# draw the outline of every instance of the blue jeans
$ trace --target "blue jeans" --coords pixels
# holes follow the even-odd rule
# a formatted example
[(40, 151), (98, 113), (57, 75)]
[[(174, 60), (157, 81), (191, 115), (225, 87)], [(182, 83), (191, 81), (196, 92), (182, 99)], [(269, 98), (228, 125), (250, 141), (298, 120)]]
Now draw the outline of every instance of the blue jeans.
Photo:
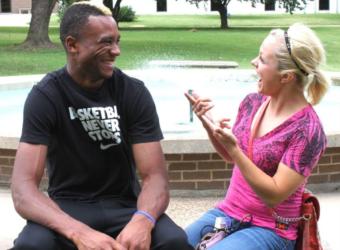
[[(212, 246), (209, 250), (246, 250), (294, 250), (295, 242), (294, 240), (285, 239), (279, 236), (274, 232), (272, 230), (256, 226), (249, 226), (249, 227), (241, 229), (232, 233)], [(185, 229), (190, 244), (195, 247), (206, 233), (212, 232), (216, 217), (226, 217), (226, 220), (233, 224), (238, 221), (230, 217), (220, 210), (215, 208), (210, 210), (204, 214), (197, 220)]]

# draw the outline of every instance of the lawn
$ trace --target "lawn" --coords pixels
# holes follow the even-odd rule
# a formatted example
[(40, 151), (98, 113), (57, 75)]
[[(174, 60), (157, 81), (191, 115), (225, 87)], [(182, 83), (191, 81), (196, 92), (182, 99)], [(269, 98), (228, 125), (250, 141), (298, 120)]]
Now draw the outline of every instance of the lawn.
[[(229, 21), (231, 28), (227, 30), (219, 30), (219, 17), (215, 15), (163, 16), (139, 16), (135, 22), (120, 24), (122, 38), (121, 43), (121, 55), (117, 61), (117, 66), (126, 69), (131, 69), (143, 67), (151, 60), (229, 60), (238, 62), (241, 68), (250, 68), (250, 61), (258, 52), (259, 46), (272, 27), (288, 27), (291, 23), (298, 22), (306, 23), (313, 27), (325, 45), (328, 57), (328, 63), (325, 69), (332, 71), (340, 71), (340, 57), (336, 55), (340, 49), (340, 43), (338, 37), (340, 33), (340, 15), (330, 14), (306, 15), (296, 15), (283, 14), (277, 15), (231, 16)], [(59, 34), (57, 17), (53, 17), (51, 22), (50, 37), (59, 46), (55, 49), (27, 51), (19, 50), (16, 45), (21, 43), (26, 38), (27, 28), (0, 27), (0, 75), (36, 74), (43, 73), (62, 67), (65, 63), (65, 54), (59, 40)]]

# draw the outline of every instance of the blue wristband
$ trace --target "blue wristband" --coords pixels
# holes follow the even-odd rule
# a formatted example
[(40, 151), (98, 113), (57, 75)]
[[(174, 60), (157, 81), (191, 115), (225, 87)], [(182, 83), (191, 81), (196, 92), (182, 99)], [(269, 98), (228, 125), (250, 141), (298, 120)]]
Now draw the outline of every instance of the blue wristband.
[(153, 225), (157, 224), (156, 223), (156, 221), (154, 217), (148, 213), (144, 211), (140, 210), (138, 210), (133, 214), (139, 214), (145, 216), (148, 220), (152, 222)]

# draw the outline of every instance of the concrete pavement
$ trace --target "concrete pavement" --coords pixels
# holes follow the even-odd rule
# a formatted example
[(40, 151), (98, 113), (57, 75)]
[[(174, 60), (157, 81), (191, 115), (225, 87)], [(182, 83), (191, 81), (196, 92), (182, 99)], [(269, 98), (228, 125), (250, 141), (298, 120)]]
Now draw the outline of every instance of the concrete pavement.
[[(185, 227), (196, 219), (205, 211), (213, 206), (218, 200), (222, 198), (223, 194), (221, 193), (204, 192), (192, 191), (193, 192), (176, 193), (172, 193), (172, 197), (167, 212), (174, 221), (181, 226)], [(321, 214), (319, 222), (320, 235), (323, 243), (324, 250), (340, 250), (340, 240), (338, 227), (340, 224), (340, 215), (339, 211), (340, 205), (340, 191), (338, 188), (332, 191), (317, 193), (321, 207)], [(5, 189), (0, 189), (0, 250), (5, 250), (11, 247), (13, 241), (21, 230), (25, 223), (25, 221), (14, 210), (9, 190)]]

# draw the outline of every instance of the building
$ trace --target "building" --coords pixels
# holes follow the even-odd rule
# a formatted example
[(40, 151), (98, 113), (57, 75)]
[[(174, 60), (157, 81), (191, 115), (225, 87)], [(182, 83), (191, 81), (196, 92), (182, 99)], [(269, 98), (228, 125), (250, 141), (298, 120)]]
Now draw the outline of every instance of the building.
[[(6, 13), (25, 14), (30, 14), (31, 12), (31, 10), (32, 0), (0, 0), (0, 14), (2, 13)], [(57, 3), (56, 6), (53, 11), (54, 12), (58, 11), (57, 10)]]
[[(184, 0), (157, 0), (159, 1), (151, 0), (123, 0), (121, 5), (131, 6), (136, 13), (137, 14), (186, 14), (208, 14), (215, 13), (216, 8), (211, 0), (206, 1), (202, 1), (196, 6), (195, 4), (191, 4)], [(271, 14), (276, 13), (285, 13), (285, 8), (280, 8), (278, 3), (261, 4), (257, 3), (255, 8), (252, 7), (250, 2), (239, 0), (232, 0), (228, 6), (228, 13), (232, 15), (249, 14), (263, 14), (267, 13)], [(307, 6), (302, 10), (296, 10), (295, 13), (335, 13), (340, 13), (340, 0), (307, 0)]]
[(0, 13), (20, 13), (25, 14), (30, 13), (31, 9), (31, 0), (0, 0)]
[[(184, 0), (160, 0), (158, 1), (154, 0), (122, 0), (122, 6), (131, 6), (136, 13), (141, 15), (146, 14), (206, 14), (215, 13), (214, 9), (214, 5), (211, 0), (200, 2), (197, 7), (195, 4), (191, 4)], [(241, 0), (232, 0), (228, 6), (228, 12), (231, 14), (253, 14), (276, 13), (284, 13), (285, 9), (280, 8), (277, 3), (261, 4), (257, 4), (255, 9), (252, 7), (250, 2), (246, 2)], [(340, 0), (307, 0), (307, 5), (305, 9), (300, 11), (296, 11), (296, 13), (318, 13), (322, 12), (331, 13), (340, 13)], [(30, 13), (31, 9), (31, 0), (0, 0), (0, 13)]]

